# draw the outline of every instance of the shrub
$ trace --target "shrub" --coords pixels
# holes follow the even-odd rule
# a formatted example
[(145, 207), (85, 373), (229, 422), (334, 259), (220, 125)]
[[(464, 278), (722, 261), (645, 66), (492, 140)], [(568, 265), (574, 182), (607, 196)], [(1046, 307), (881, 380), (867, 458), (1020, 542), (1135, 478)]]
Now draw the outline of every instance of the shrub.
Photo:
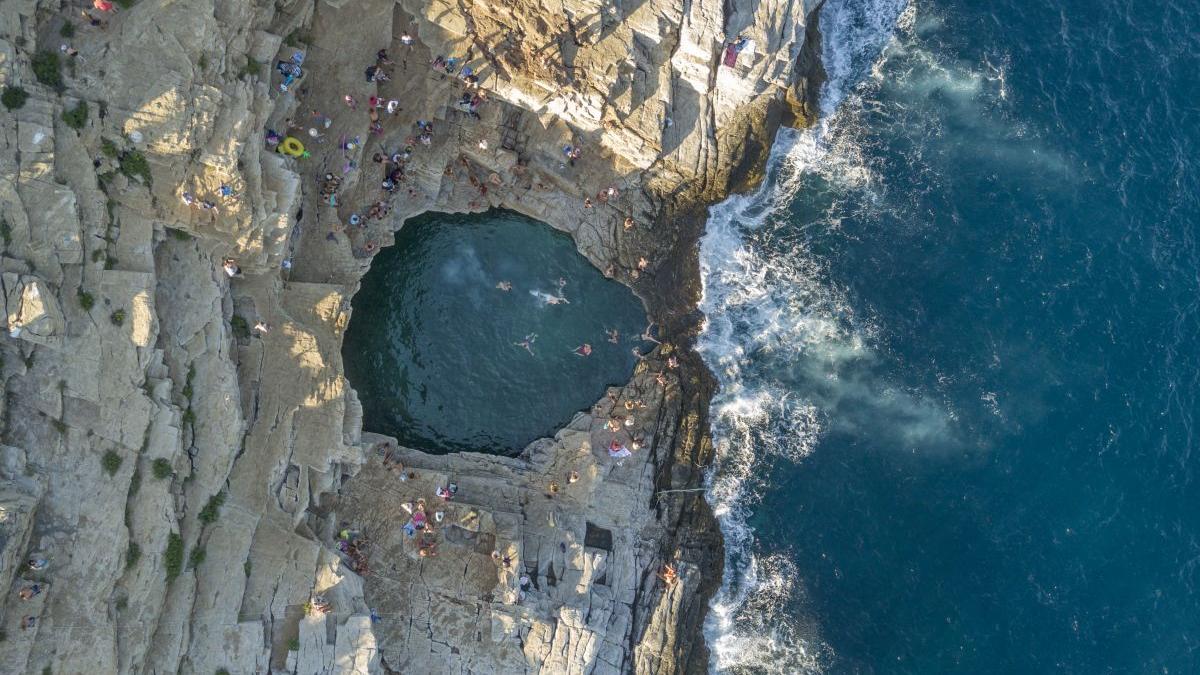
[(220, 668), (215, 671), (215, 675), (230, 675), (230, 671), (224, 668)]
[(78, 300), (81, 307), (86, 311), (90, 311), (94, 306), (95, 301), (93, 295), (80, 289), (77, 294)]
[(6, 219), (0, 218), (0, 238), (2, 238), (6, 246), (11, 244), (11, 236), (12, 234), (10, 225)]
[(35, 54), (31, 61), (32, 66), (36, 79), (43, 84), (60, 91), (64, 88), (60, 67), (60, 60), (58, 52), (43, 50)]
[(123, 461), (121, 456), (111, 449), (105, 452), (101, 459), (102, 467), (110, 476), (115, 474), (119, 469)]
[(205, 548), (198, 546), (191, 553), (189, 557), (189, 567), (194, 568), (199, 566), (206, 558), (206, 552)]
[(168, 234), (174, 239), (181, 241), (189, 241), (192, 239), (192, 235), (182, 230), (170, 227), (166, 228)]
[(115, 0), (117, 5), (124, 9), (129, 9), (135, 5), (138, 0)]
[(72, 38), (75, 34), (75, 25), (68, 21), (63, 24), (60, 28), (59, 33), (61, 37), (68, 38)]
[(284, 44), (290, 47), (296, 47), (302, 42), (306, 43), (310, 41), (309, 35), (299, 27), (292, 30), (284, 39)]
[(130, 151), (121, 156), (119, 163), (120, 169), (122, 173), (131, 178), (140, 177), (147, 186), (151, 186), (152, 178), (149, 164), (144, 155), (139, 151)]
[(68, 428), (66, 423), (59, 419), (52, 419), (51, 422), (52, 425), (58, 433), (66, 435)]
[(101, 249), (94, 249), (91, 254), (91, 259), (93, 263), (99, 262), (104, 258), (105, 254), (105, 250)]
[(118, 149), (115, 143), (109, 139), (102, 139), (101, 142), (100, 147), (102, 154), (110, 158), (116, 158), (118, 154)]
[(291, 638), (288, 643), (288, 651), (299, 651), (300, 646), (300, 642), (298, 638)]
[(264, 64), (261, 63), (251, 58), (247, 57), (246, 63), (239, 72), (239, 77), (244, 78), (248, 76), (256, 76), (260, 74)]
[(198, 516), (199, 520), (206, 525), (211, 524), (217, 521), (220, 513), (220, 509), (223, 505), (226, 497), (222, 491), (210, 497), (207, 503), (201, 510)]
[(194, 425), (196, 420), (196, 416), (193, 410), (190, 407), (186, 410), (185, 410), (182, 416), (182, 420), (185, 424)]
[(135, 470), (131, 477), (128, 495), (136, 495), (140, 489), (141, 481), (141, 475), (139, 471), (135, 469)]
[(183, 566), (184, 552), (182, 539), (180, 535), (172, 532), (169, 536), (167, 547), (164, 554), (164, 565), (168, 582), (174, 579), (181, 573)]
[(152, 472), (155, 478), (161, 480), (169, 478), (173, 473), (170, 461), (164, 458), (156, 458), (152, 464)]
[(86, 101), (79, 101), (75, 108), (71, 110), (62, 112), (62, 120), (71, 128), (78, 130), (82, 129), (86, 124), (88, 120), (88, 105)]
[(128, 545), (126, 556), (126, 569), (130, 569), (134, 567), (140, 559), (141, 553), (140, 546), (135, 542), (130, 541)]
[(246, 560), (243, 567), (245, 576), (247, 577), (251, 576), (252, 568), (252, 564), (250, 560)]
[(19, 87), (6, 86), (0, 96), (0, 101), (8, 110), (15, 110), (23, 107), (28, 98), (28, 94), (23, 88)]
[(235, 338), (242, 339), (249, 338), (251, 334), (248, 323), (245, 318), (235, 314), (231, 319), (230, 323), (232, 332)]
[(123, 325), (123, 323), (126, 317), (126, 313), (124, 309), (119, 309), (110, 314), (110, 319), (113, 324), (119, 326)]

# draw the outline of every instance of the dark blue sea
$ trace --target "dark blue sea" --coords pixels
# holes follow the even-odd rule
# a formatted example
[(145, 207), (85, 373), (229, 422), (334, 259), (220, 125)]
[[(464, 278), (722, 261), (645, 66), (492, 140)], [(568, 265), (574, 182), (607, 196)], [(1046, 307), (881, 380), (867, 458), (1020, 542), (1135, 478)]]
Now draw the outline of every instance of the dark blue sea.
[(821, 13), (827, 82), (817, 129), (780, 135), (763, 189), (713, 207), (701, 253), (708, 324), (699, 346), (721, 385), (712, 416), (720, 456), (707, 494), (721, 519), (729, 548), (725, 581), (706, 627), (717, 672), (848, 673), (1200, 673), (1200, 454), (1195, 459), (1200, 365), (1200, 6), (1194, 3), (1113, 1), (829, 0)]

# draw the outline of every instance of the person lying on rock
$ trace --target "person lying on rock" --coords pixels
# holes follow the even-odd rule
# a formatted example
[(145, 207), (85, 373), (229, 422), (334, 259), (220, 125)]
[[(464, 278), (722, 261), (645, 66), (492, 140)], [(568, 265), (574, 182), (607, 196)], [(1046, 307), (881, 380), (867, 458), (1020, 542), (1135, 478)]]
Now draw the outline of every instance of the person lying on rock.
[(658, 573), (658, 577), (663, 580), (664, 583), (668, 588), (674, 586), (678, 579), (678, 575), (676, 569), (670, 564), (664, 564)]

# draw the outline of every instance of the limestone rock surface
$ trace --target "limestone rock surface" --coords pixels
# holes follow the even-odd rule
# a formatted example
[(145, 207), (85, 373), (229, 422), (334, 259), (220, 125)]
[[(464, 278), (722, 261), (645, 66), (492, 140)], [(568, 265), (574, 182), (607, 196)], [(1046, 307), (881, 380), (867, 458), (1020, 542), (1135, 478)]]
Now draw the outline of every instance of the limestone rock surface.
[[(27, 99), (0, 116), (0, 286), (4, 304), (0, 446), (0, 673), (69, 673), (698, 672), (708, 664), (700, 623), (721, 575), (721, 537), (699, 487), (712, 453), (706, 413), (714, 382), (692, 349), (699, 289), (696, 246), (709, 204), (754, 183), (779, 123), (811, 118), (820, 77), (814, 0), (591, 1), (243, 0), (132, 0), (91, 25), (76, 4), (47, 0), (0, 1), (0, 86), (25, 90)], [(491, 208), (515, 209), (572, 235), (581, 254), (640, 295), (662, 341), (625, 386), (613, 388), (565, 428), (513, 457), (427, 454), (363, 430), (361, 407), (343, 372), (340, 347), (360, 278), (407, 218), (428, 211), (481, 212)], [(300, 157), (278, 152), (266, 130), (304, 142)], [(405, 532), (415, 511), (428, 514), (430, 532)], [(637, 449), (619, 462), (606, 451), (613, 439)], [(299, 79), (283, 80), (289, 63), (303, 68)], [(371, 65), (389, 76), (368, 82)]]

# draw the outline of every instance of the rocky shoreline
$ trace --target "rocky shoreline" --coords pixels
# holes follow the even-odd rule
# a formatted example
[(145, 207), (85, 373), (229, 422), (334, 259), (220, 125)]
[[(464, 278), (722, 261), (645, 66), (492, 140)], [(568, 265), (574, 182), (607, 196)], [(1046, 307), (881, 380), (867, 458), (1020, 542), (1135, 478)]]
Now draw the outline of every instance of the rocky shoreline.
[[(811, 120), (820, 79), (815, 2), (645, 4), (627, 8), (569, 3), (551, 16), (538, 5), (320, 0), (188, 3), (130, 2), (93, 28), (57, 3), (19, 0), (0, 5), (0, 83), (28, 94), (0, 123), (0, 197), (7, 338), (2, 345), (5, 413), (0, 460), (0, 579), (5, 585), (0, 672), (363, 672), (701, 672), (709, 662), (701, 628), (724, 561), (719, 528), (699, 488), (713, 453), (707, 417), (715, 381), (690, 346), (700, 326), (697, 246), (710, 204), (756, 184), (778, 125)], [(391, 440), (362, 432), (361, 408), (341, 372), (341, 341), (359, 279), (405, 219), (429, 211), (476, 212), (511, 208), (571, 234), (582, 255), (639, 294), (666, 343), (640, 364), (629, 384), (611, 390), (552, 439), (540, 439), (515, 458), (390, 449)], [(434, 533), (409, 537), (402, 528), (419, 499), (442, 515)], [(262, 143), (265, 128), (294, 135), (308, 145), (305, 157), (287, 158)], [(371, 96), (398, 103), (373, 132), (367, 110)], [(618, 464), (605, 450), (613, 439), (644, 446)], [(300, 61), (304, 74), (283, 91), (278, 62)], [(753, 42), (726, 67), (725, 43), (740, 35)], [(404, 173), (392, 196), (380, 189), (386, 168)], [(391, 73), (388, 81), (365, 82), (368, 65)], [(379, 151), (410, 155), (401, 162), (372, 162)], [(56, 83), (41, 52), (59, 53)], [(459, 490), (448, 503), (435, 494), (452, 481)], [(451, 69), (430, 67), (440, 56), (460, 59)], [(224, 259), (235, 259), (241, 274), (226, 277)], [(659, 578), (668, 563), (679, 572), (677, 582)], [(465, 64), (479, 77), (478, 89), (458, 69)], [(638, 420), (611, 432), (613, 417)], [(567, 162), (564, 145), (583, 151)]]

